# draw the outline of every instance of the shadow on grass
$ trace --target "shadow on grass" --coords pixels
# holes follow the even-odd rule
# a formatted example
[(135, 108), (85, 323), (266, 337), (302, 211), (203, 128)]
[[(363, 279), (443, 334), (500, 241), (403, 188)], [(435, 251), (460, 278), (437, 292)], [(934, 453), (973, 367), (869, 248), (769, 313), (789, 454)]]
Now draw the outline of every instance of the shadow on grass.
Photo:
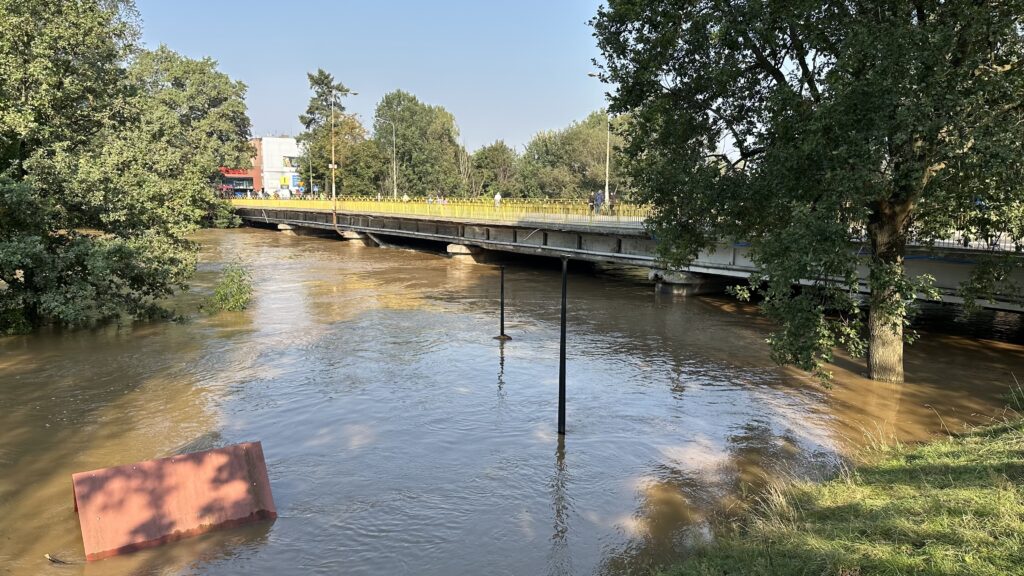
[(802, 482), (781, 487), (773, 497), (765, 498), (743, 527), (698, 550), (669, 574), (746, 575), (834, 574), (847, 576), (875, 574), (980, 575), (1022, 574), (1024, 564), (1024, 424), (1022, 420), (916, 446), (891, 448), (850, 474), (819, 484)]

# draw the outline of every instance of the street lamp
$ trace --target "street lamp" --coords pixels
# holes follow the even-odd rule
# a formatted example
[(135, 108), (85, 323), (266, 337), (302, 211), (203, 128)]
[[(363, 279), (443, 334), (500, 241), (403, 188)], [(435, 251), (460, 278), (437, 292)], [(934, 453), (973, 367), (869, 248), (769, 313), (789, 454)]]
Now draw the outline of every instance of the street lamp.
[(335, 226), (337, 225), (337, 209), (336, 186), (336, 170), (335, 147), (335, 107), (336, 91), (332, 86), (331, 99), (331, 161), (330, 165), (331, 175), (332, 214), (332, 221)]
[[(335, 155), (335, 104), (337, 89), (332, 87), (331, 100), (331, 162), (330, 166), (331, 172), (331, 188), (333, 208), (333, 221), (336, 226), (337, 220), (336, 171), (337, 165)], [(344, 95), (358, 95), (358, 93), (346, 91)]]
[(393, 135), (393, 199), (397, 200), (397, 166), (396, 143), (396, 126), (393, 120), (381, 117), (381, 119), (391, 124)]
[[(604, 202), (611, 207), (611, 203), (609, 195), (610, 159), (610, 111), (606, 110), (607, 131), (606, 154), (605, 179)], [(598, 74), (592, 73), (588, 73), (588, 77), (599, 78)]]

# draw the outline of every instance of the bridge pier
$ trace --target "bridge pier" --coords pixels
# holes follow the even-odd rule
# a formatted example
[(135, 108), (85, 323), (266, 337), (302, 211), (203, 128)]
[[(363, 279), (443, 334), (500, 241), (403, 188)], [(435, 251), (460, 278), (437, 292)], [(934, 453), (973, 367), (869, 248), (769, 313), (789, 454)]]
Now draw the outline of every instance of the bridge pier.
[(355, 242), (363, 246), (378, 246), (379, 244), (369, 234), (348, 230), (337, 230), (338, 234), (341, 239), (348, 241)]
[(277, 229), (284, 234), (296, 236), (321, 237), (329, 237), (330, 233), (320, 229), (283, 223), (277, 224)]
[(469, 262), (482, 263), (487, 260), (487, 251), (477, 246), (458, 244), (453, 243), (446, 246), (446, 251), (451, 258), (457, 261), (465, 261)]
[(648, 278), (656, 282), (655, 290), (660, 293), (684, 296), (691, 296), (705, 294), (723, 294), (728, 286), (737, 282), (735, 280), (704, 274), (680, 271), (668, 271), (656, 269), (651, 269)]

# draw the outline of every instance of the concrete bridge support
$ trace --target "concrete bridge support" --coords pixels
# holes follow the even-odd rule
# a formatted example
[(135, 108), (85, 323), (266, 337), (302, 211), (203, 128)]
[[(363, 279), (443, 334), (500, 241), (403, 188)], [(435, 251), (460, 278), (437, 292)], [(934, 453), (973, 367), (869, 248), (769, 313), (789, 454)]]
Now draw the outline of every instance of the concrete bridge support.
[(363, 246), (379, 246), (380, 244), (370, 234), (348, 230), (338, 230), (338, 235), (344, 240), (356, 243)]
[(691, 296), (705, 294), (717, 294), (724, 293), (727, 287), (737, 283), (736, 279), (725, 278), (706, 274), (678, 271), (669, 271), (653, 269), (649, 273), (649, 279), (656, 282), (656, 291), (660, 293), (684, 296)]
[(277, 224), (277, 229), (284, 234), (296, 236), (319, 237), (330, 237), (330, 232), (321, 229), (303, 226), (300, 226), (284, 223)]
[(454, 260), (481, 263), (487, 261), (487, 251), (477, 246), (458, 244), (447, 244), (446, 251)]

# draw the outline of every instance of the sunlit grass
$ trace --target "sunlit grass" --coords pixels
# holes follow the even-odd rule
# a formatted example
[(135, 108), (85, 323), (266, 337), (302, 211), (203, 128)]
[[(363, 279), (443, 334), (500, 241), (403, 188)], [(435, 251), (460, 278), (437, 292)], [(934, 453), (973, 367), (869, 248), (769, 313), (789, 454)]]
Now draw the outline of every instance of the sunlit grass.
[(834, 574), (839, 575), (1001, 575), (1024, 574), (1024, 421), (1018, 420), (914, 446), (874, 447), (868, 452), (865, 462), (824, 483), (790, 482), (770, 488), (759, 500), (746, 524), (698, 551), (667, 574), (746, 575)]

